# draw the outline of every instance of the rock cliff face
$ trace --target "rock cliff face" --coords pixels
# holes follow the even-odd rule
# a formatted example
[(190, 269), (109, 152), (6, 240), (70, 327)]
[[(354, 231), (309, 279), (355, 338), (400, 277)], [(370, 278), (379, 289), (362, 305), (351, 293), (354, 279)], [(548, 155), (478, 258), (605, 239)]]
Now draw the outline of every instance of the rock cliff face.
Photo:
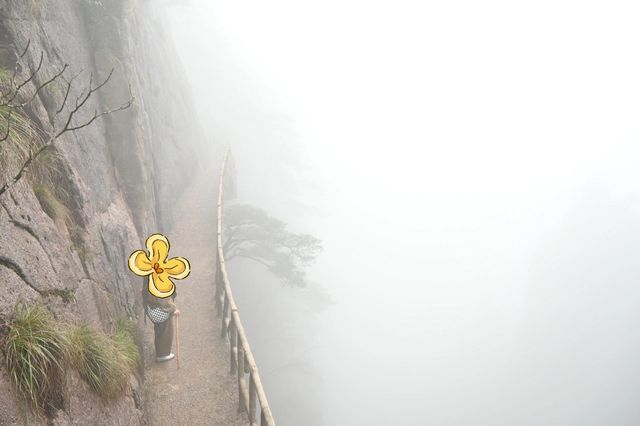
[[(0, 323), (8, 322), (18, 301), (44, 303), (59, 317), (112, 331), (116, 319), (123, 316), (140, 320), (140, 280), (125, 269), (130, 251), (141, 246), (149, 233), (166, 231), (173, 221), (171, 205), (197, 169), (202, 138), (175, 52), (163, 32), (162, 18), (151, 0), (0, 0), (0, 70), (13, 70), (17, 60), (17, 52), (29, 43), (29, 49), (20, 62), (35, 68), (42, 52), (44, 58), (41, 77), (26, 89), (33, 91), (37, 84), (68, 64), (68, 77), (79, 73), (77, 91), (69, 95), (74, 101), (93, 73), (95, 81), (102, 79), (114, 68), (114, 74), (106, 86), (88, 101), (85, 118), (99, 110), (120, 105), (132, 95), (136, 98), (132, 107), (97, 120), (91, 126), (62, 136), (51, 151), (32, 167), (25, 177), (0, 197)], [(52, 418), (30, 419), (31, 423), (78, 424), (144, 424), (141, 378), (132, 378), (131, 390), (119, 400), (105, 403), (91, 393), (83, 382), (71, 373), (67, 379), (63, 408)], [(0, 353), (0, 424), (24, 423), (24, 410), (8, 380), (4, 359)], [(30, 118), (44, 128), (50, 125), (54, 113), (65, 92), (52, 86), (40, 92), (27, 112)], [(17, 172), (16, 165), (8, 160), (17, 150), (10, 141), (0, 142), (0, 186)]]

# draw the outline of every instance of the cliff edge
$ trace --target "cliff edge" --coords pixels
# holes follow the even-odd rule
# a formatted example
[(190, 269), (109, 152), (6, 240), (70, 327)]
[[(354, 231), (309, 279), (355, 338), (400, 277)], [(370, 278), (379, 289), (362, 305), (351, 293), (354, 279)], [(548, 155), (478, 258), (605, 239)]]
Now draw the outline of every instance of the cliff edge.
[[(162, 15), (149, 0), (0, 0), (0, 76), (9, 75), (17, 65), (36, 69), (42, 55), (42, 72), (24, 88), (33, 91), (45, 79), (68, 64), (67, 76), (75, 76), (86, 88), (91, 75), (98, 81), (114, 71), (106, 86), (87, 102), (87, 114), (121, 104), (133, 95), (134, 101), (130, 108), (103, 117), (85, 128), (62, 135), (53, 148), (29, 169), (25, 176), (0, 197), (0, 324), (10, 323), (17, 302), (44, 304), (57, 318), (97, 328), (111, 334), (119, 317), (140, 321), (140, 278), (132, 275), (125, 267), (131, 250), (142, 247), (147, 235), (169, 229), (175, 218), (173, 207), (202, 161), (202, 136), (175, 50), (164, 33)], [(132, 377), (127, 392), (115, 400), (103, 401), (73, 372), (68, 372), (59, 409), (48, 415), (37, 416), (26, 408), (9, 380), (4, 354), (0, 351), (0, 424), (22, 424), (28, 416), (30, 424), (145, 424), (141, 371)], [(39, 92), (25, 113), (40, 128), (46, 128), (65, 95), (63, 88), (53, 85)], [(18, 164), (10, 159), (19, 158), (19, 147), (8, 140), (0, 143), (0, 186), (16, 174)], [(6, 331), (0, 331), (0, 349)], [(83, 93), (69, 93), (74, 100)], [(20, 59), (20, 52), (27, 47), (25, 55)]]

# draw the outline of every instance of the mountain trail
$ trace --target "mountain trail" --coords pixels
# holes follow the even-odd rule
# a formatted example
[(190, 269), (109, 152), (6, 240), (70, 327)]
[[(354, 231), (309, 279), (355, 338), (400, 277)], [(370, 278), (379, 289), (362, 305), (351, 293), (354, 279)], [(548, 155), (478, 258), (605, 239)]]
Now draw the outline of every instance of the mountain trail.
[[(171, 243), (169, 257), (180, 256), (187, 258), (192, 266), (190, 276), (183, 280), (176, 281), (177, 295), (175, 302), (179, 309), (180, 369), (177, 369), (176, 359), (163, 363), (155, 363), (153, 324), (148, 319), (144, 332), (145, 395), (146, 409), (151, 426), (176, 425), (210, 425), (231, 426), (248, 424), (246, 415), (238, 413), (237, 385), (234, 375), (229, 374), (229, 358), (228, 345), (220, 336), (220, 322), (215, 312), (214, 293), (216, 234), (217, 170), (202, 171), (179, 200), (177, 219), (172, 231), (166, 235)], [(174, 338), (173, 353), (177, 352)]]

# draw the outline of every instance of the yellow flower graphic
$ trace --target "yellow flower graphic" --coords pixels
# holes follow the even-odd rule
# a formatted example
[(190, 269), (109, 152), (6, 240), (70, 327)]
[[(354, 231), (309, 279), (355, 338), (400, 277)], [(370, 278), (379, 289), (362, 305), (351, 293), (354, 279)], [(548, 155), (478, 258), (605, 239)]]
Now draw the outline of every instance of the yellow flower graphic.
[(190, 265), (187, 259), (180, 257), (175, 257), (167, 260), (169, 250), (170, 246), (167, 238), (160, 234), (152, 234), (146, 241), (146, 247), (148, 250), (148, 255), (142, 250), (135, 251), (130, 255), (128, 263), (130, 270), (135, 274), (141, 276), (149, 276), (148, 287), (148, 291), (153, 295), (160, 298), (165, 298), (171, 296), (175, 290), (175, 286), (171, 279), (182, 279), (187, 277), (190, 272)]

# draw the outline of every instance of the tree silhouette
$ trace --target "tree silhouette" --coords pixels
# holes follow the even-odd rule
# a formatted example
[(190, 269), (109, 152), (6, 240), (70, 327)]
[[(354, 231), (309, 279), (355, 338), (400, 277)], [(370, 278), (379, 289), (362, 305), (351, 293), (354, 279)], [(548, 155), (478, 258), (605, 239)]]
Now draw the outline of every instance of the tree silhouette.
[(312, 263), (322, 251), (321, 241), (313, 236), (306, 234), (298, 234), (287, 231), (285, 223), (268, 215), (265, 211), (246, 204), (236, 204), (225, 207), (224, 220), (224, 233), (225, 241), (223, 247), (226, 261), (236, 258), (246, 258), (257, 262), (265, 266), (285, 283), (292, 286), (306, 286), (306, 276), (304, 268)]

